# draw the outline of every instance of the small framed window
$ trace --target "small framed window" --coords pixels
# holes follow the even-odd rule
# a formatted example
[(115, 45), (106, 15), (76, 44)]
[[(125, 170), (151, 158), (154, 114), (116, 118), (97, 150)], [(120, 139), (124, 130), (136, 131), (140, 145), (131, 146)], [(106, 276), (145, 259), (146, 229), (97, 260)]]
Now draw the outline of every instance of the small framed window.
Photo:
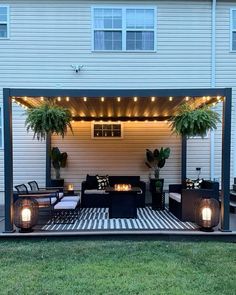
[(117, 7), (93, 7), (92, 12), (93, 22), (93, 50), (96, 51), (155, 51), (156, 37), (156, 9), (148, 6), (144, 8), (140, 7), (131, 8)]
[(0, 149), (4, 148), (3, 147), (3, 118), (2, 109), (0, 106)]
[(117, 123), (113, 122), (115, 123), (92, 123), (92, 138), (97, 139), (114, 139), (123, 138), (123, 128), (122, 123)]
[(230, 31), (231, 37), (230, 35), (231, 43), (230, 50), (232, 51), (236, 51), (236, 8), (232, 9), (231, 10), (231, 33)]
[(0, 5), (0, 39), (8, 39), (9, 37), (9, 7), (7, 6)]

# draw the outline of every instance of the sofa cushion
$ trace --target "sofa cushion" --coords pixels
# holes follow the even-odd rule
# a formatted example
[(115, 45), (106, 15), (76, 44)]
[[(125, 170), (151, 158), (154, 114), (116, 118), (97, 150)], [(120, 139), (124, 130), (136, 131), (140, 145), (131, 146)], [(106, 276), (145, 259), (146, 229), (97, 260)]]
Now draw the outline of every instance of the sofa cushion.
[(89, 190), (88, 189), (84, 191), (84, 194), (90, 195), (95, 194), (101, 194), (99, 195), (110, 194), (104, 191), (106, 190), (103, 190), (93, 189)]
[(98, 185), (98, 184), (96, 176), (92, 176), (87, 174), (86, 181), (86, 188), (89, 189), (97, 189)]
[(98, 183), (98, 187), (96, 187), (100, 190), (103, 190), (108, 187), (109, 187), (110, 183), (109, 185), (109, 177), (108, 175), (104, 176), (102, 176), (96, 175), (97, 183)]
[(64, 201), (66, 202), (61, 202), (57, 203), (54, 207), (55, 210), (65, 210), (69, 209), (68, 210), (72, 209), (72, 210), (76, 208), (77, 206), (77, 202), (73, 201)]
[(171, 192), (169, 194), (169, 198), (170, 198), (180, 203), (181, 203), (181, 194), (177, 193)]
[(80, 196), (64, 196), (61, 200), (61, 202), (74, 201), (78, 203), (80, 200)]

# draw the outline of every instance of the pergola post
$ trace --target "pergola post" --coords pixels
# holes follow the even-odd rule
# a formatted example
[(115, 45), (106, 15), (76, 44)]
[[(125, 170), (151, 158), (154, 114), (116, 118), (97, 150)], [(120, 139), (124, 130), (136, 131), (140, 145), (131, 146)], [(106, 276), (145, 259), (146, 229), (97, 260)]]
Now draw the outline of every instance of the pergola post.
[(3, 89), (3, 99), (4, 121), (4, 175), (5, 197), (5, 232), (13, 232), (13, 175), (13, 153), (12, 118), (12, 103), (10, 95), (10, 89)]
[(51, 161), (50, 157), (51, 147), (51, 134), (48, 134), (46, 138), (46, 187), (49, 187), (51, 184)]
[(182, 136), (181, 149), (181, 180), (182, 184), (184, 184), (186, 180), (187, 174), (187, 138), (184, 136)]
[(222, 159), (221, 182), (221, 231), (229, 231), (230, 229), (229, 219), (230, 215), (230, 164), (231, 156), (230, 158), (231, 150), (231, 113), (232, 93), (232, 89), (225, 89), (225, 97), (223, 103), (222, 129)]

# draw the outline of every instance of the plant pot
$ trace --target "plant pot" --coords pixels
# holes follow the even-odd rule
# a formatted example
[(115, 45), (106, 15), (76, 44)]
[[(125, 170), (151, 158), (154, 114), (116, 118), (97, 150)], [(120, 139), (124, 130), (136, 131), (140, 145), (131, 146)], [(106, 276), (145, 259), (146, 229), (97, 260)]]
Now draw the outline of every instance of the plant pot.
[[(163, 192), (164, 180), (165, 179), (150, 179), (150, 191), (152, 195), (152, 209), (155, 210), (164, 210), (165, 206), (165, 197)], [(156, 184), (157, 181), (160, 181), (161, 184), (162, 185), (157, 187)]]
[(50, 182), (50, 187), (64, 187), (64, 179), (51, 179)]

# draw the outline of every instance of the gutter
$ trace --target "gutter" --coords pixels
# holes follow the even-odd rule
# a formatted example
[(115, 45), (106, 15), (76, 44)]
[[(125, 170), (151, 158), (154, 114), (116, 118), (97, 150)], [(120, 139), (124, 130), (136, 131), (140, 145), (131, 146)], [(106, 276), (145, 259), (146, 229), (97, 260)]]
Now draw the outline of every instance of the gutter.
[[(216, 84), (216, 0), (212, 0), (211, 9), (211, 88), (215, 88)], [(211, 180), (215, 180), (215, 169), (214, 165), (215, 157), (215, 132), (214, 130), (210, 132), (210, 176)]]

